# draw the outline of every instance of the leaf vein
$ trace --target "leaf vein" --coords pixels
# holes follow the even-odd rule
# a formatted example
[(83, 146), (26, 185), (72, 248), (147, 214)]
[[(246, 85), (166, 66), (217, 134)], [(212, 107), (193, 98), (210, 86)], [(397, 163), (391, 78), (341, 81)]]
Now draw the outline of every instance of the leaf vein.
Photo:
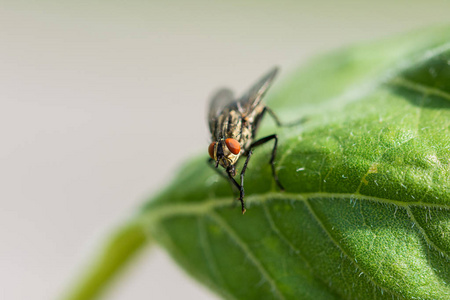
[(448, 100), (450, 100), (450, 94), (438, 89), (415, 82), (414, 82), (402, 77), (396, 77), (390, 81), (390, 85), (394, 86), (398, 86), (409, 89), (409, 90), (422, 93), (422, 94), (435, 96)]
[(266, 218), (268, 221), (272, 230), (284, 243), (288, 245), (291, 250), (303, 260), (310, 270), (314, 270), (310, 264), (306, 258), (302, 255), (300, 250), (291, 243), (288, 238), (287, 238), (280, 232), (273, 219), (270, 213), (270, 212), (264, 202), (262, 202), (262, 206), (265, 213)]
[(326, 227), (317, 215), (313, 208), (311, 206), (308, 199), (306, 201), (305, 199), (305, 204), (308, 209), (313, 217), (325, 233), (333, 243), (345, 256), (346, 257), (352, 261), (352, 262), (356, 267), (358, 269), (362, 271), (364, 276), (375, 286), (379, 288), (383, 291), (384, 290), (389, 293), (398, 297), (401, 295), (399, 295), (393, 291), (387, 288), (382, 286), (377, 282), (362, 269), (359, 265), (356, 260), (347, 253), (340, 245), (335, 239), (331, 233)]
[(431, 241), (426, 232), (423, 228), (415, 218), (414, 214), (410, 208), (408, 207), (406, 207), (407, 213), (411, 220), (415, 225), (418, 229), (419, 231), (422, 235), (428, 245), (428, 246), (432, 248), (440, 253), (448, 260), (450, 259), (449, 255), (432, 241)]
[[(208, 242), (207, 239), (206, 226), (203, 218), (199, 217), (197, 222), (198, 222), (199, 237), (201, 248), (203, 251), (204, 255), (208, 268), (212, 274), (224, 287), (231, 291), (228, 287), (222, 275), (219, 271), (215, 262), (215, 260)], [(220, 293), (225, 294), (227, 299), (238, 299), (231, 294), (226, 291), (227, 289), (219, 289)]]
[[(364, 200), (384, 204), (396, 205), (402, 207), (408, 207), (412, 206), (445, 209), (450, 210), (450, 205), (442, 203), (428, 203), (422, 201), (408, 202), (377, 197), (360, 194), (350, 193), (333, 193), (329, 192), (303, 193), (291, 193), (269, 192), (271, 193), (251, 195), (246, 197), (247, 204), (262, 202), (266, 201), (269, 199), (284, 199), (288, 198), (295, 201), (305, 201), (312, 198), (324, 198), (345, 199)], [(205, 214), (211, 212), (213, 209), (230, 205), (230, 197), (225, 197), (223, 198), (211, 198), (206, 201), (194, 203), (178, 203), (156, 207), (153, 209), (146, 209), (143, 213), (142, 220), (147, 219), (144, 215), (149, 214), (153, 216), (151, 222), (155, 222), (159, 218), (164, 218), (171, 217), (175, 215), (192, 215)]]
[(278, 289), (274, 279), (270, 275), (261, 263), (254, 255), (250, 249), (225, 220), (218, 214), (213, 212), (210, 215), (214, 220), (217, 224), (221, 226), (235, 243), (239, 246), (258, 270), (271, 287), (273, 294), (279, 299), (285, 299), (282, 293)]

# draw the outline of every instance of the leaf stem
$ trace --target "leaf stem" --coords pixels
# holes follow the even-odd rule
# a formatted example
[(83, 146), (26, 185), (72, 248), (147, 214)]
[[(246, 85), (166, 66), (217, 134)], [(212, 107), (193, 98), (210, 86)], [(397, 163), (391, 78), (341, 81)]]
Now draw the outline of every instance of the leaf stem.
[(75, 283), (61, 299), (66, 300), (85, 300), (98, 298), (101, 294), (111, 282), (127, 265), (145, 245), (149, 244), (148, 236), (143, 227), (139, 222), (131, 222), (117, 229), (109, 238), (103, 246)]

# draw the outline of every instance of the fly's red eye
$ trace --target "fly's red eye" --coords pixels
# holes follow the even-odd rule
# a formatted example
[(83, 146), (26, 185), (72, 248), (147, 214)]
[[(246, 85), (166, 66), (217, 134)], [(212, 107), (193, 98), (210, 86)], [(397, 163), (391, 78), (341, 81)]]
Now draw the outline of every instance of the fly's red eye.
[(236, 155), (239, 154), (240, 150), (241, 150), (239, 142), (237, 140), (230, 138), (229, 138), (225, 140), (225, 142), (227, 147), (230, 151), (232, 153)]
[(209, 146), (208, 151), (211, 158), (214, 159), (214, 154), (215, 142), (212, 142)]

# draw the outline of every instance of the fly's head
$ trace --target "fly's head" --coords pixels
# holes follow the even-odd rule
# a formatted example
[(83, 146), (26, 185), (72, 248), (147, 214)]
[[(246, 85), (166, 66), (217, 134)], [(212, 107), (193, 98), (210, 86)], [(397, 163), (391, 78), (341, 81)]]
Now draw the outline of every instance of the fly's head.
[(219, 164), (227, 170), (230, 175), (235, 176), (236, 171), (235, 170), (235, 165), (238, 160), (241, 153), (241, 149), (240, 145), (238, 141), (232, 138), (228, 138), (226, 139), (220, 139), (219, 141), (213, 142), (209, 145), (208, 151), (210, 156), (215, 162), (215, 167), (217, 168)]

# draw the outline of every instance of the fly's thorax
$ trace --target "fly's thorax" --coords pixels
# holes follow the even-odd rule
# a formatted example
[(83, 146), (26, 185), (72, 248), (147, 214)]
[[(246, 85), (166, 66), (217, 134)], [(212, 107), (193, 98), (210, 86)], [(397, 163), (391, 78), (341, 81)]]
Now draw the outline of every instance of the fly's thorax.
[(232, 108), (228, 108), (223, 111), (218, 117), (215, 122), (212, 129), (212, 138), (214, 141), (218, 141), (222, 139), (231, 138), (239, 141), (241, 140), (243, 125), (243, 120), (240, 112)]
[(249, 149), (251, 144), (253, 140), (252, 130), (252, 126), (250, 125), (246, 126), (243, 126), (241, 133), (239, 142), (240, 142), (242, 148), (247, 149)]

